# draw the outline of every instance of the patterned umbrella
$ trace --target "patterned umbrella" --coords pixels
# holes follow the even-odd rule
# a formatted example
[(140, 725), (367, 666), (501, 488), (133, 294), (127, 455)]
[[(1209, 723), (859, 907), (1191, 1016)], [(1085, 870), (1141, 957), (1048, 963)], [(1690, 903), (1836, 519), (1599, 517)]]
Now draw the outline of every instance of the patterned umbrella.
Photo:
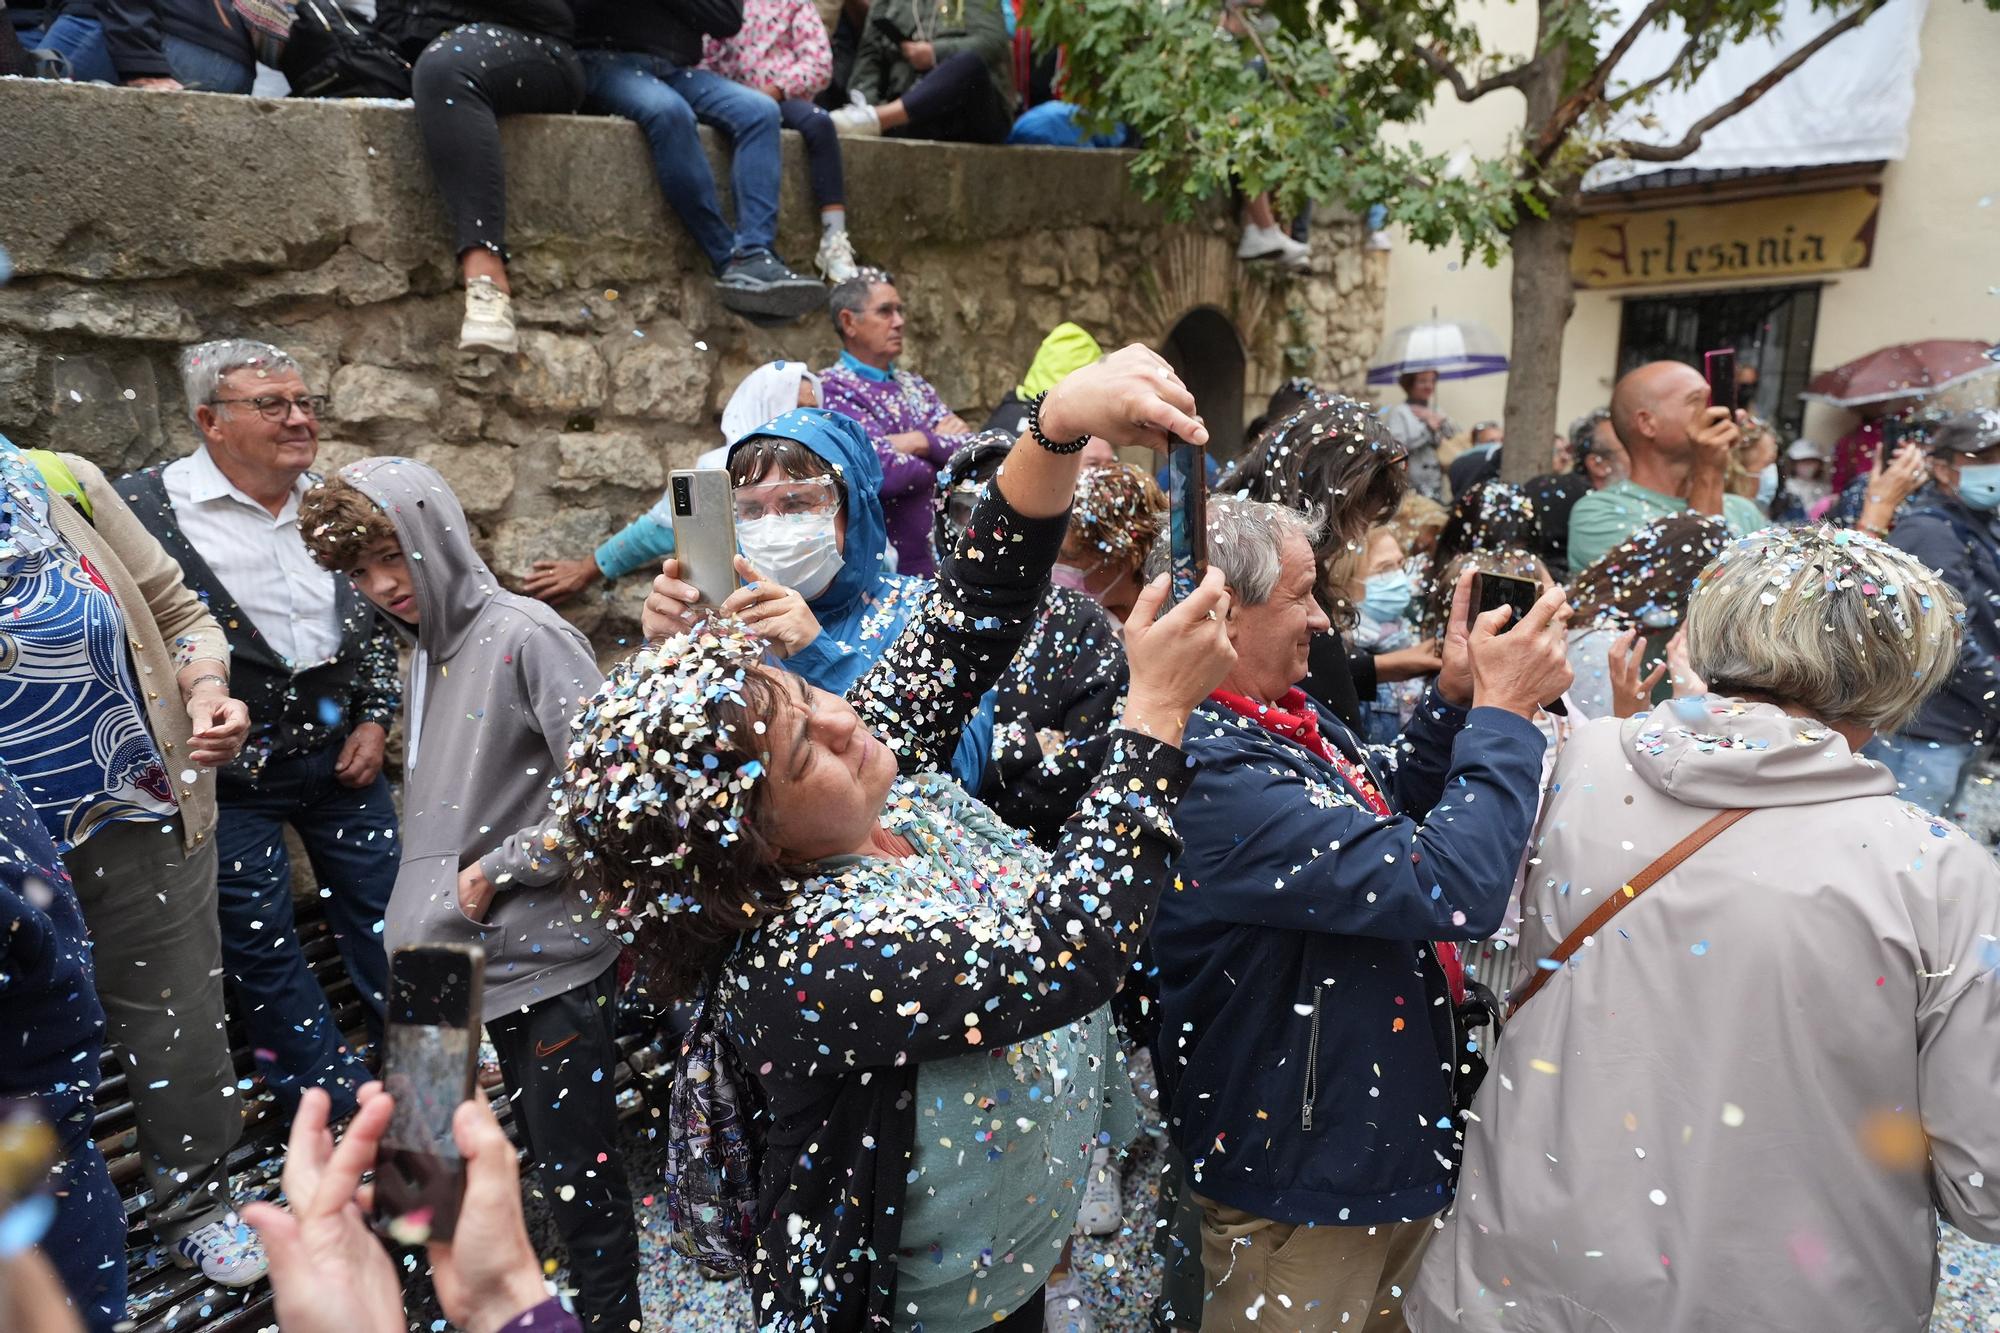
[(1908, 397), (1923, 398), (1977, 376), (2000, 372), (2000, 348), (1986, 341), (1936, 339), (1885, 347), (1812, 378), (1802, 396), (1806, 400), (1847, 407)]

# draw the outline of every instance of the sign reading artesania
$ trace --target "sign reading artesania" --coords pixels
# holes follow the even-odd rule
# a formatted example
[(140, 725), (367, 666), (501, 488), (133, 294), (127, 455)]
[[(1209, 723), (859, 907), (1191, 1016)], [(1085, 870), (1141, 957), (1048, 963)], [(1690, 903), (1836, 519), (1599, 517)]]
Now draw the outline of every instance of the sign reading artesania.
[(1588, 215), (1580, 220), (1572, 252), (1572, 276), (1577, 286), (1595, 288), (1723, 283), (1740, 280), (1798, 276), (1866, 267), (1870, 262), (1880, 187), (1870, 185), (1741, 201)]

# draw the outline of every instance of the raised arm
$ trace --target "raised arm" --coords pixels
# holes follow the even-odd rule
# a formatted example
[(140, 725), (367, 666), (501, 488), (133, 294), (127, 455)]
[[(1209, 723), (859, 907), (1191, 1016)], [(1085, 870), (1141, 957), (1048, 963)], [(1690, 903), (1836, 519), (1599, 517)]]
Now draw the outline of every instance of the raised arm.
[[(1005, 670), (1028, 631), (1061, 542), (1079, 468), (1078, 454), (1050, 452), (1026, 434), (1016, 442), (939, 574), (934, 590), (877, 664), (846, 693), (867, 724), (902, 742), (898, 752), (905, 771), (941, 767), (955, 745), (965, 717)], [(1170, 433), (1205, 442), (1206, 429), (1190, 415), (1194, 401), (1163, 359), (1136, 344), (1073, 374), (1059, 384), (1042, 404), (1041, 425), (1045, 437), (1057, 443), (1094, 434), (1117, 443), (1163, 447)]]

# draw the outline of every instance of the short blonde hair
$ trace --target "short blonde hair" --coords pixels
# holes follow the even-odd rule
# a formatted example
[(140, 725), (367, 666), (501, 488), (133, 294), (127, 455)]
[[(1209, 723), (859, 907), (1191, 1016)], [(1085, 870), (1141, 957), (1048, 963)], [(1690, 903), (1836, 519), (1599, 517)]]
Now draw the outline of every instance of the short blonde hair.
[(1806, 710), (1822, 722), (1862, 725), (1886, 734), (1902, 730), (1949, 677), (1957, 660), (1964, 607), (1954, 590), (1908, 553), (1856, 531), (1824, 527), (1768, 528), (1730, 544), (1696, 580), (1686, 623), (1690, 664), (1717, 694), (1756, 693)]

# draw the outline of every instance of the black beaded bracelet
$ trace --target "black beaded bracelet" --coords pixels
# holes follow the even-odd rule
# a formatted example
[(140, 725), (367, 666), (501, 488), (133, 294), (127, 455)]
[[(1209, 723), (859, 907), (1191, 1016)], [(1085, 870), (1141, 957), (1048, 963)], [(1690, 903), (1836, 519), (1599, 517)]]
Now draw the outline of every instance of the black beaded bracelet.
[(1041, 409), (1050, 391), (1046, 390), (1029, 399), (1028, 429), (1031, 435), (1038, 445), (1052, 454), (1063, 455), (1076, 453), (1084, 447), (1090, 438), (1088, 434), (1066, 442), (1051, 441), (1041, 429), (1040, 419)]

